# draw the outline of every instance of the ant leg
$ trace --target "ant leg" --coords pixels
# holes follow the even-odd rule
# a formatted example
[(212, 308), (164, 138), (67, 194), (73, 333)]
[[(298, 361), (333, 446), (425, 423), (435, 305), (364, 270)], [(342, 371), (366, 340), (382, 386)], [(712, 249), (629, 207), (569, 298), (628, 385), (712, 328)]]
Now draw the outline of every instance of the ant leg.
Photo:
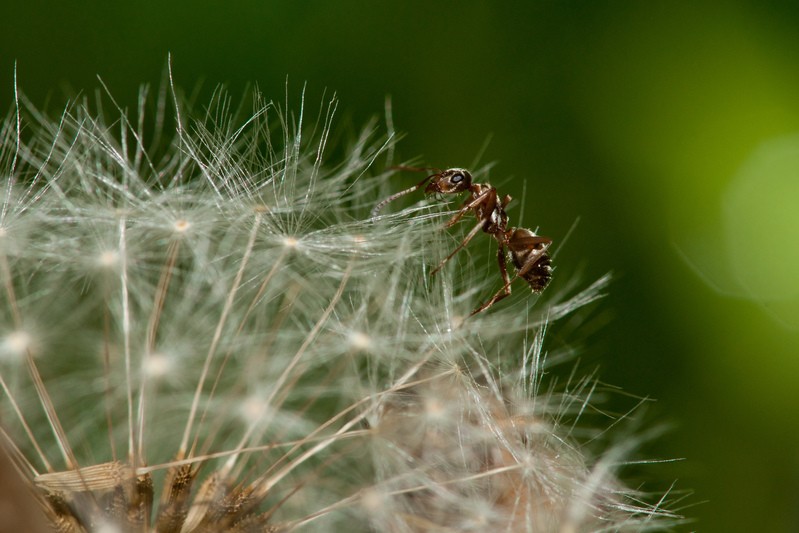
[[(527, 249), (531, 249), (531, 254), (525, 262), (521, 269), (516, 272), (512, 278), (509, 278), (506, 264), (504, 256), (499, 260), (500, 264), (500, 269), (505, 283), (493, 297), (485, 303), (473, 311), (469, 316), (479, 313), (489, 308), (495, 303), (511, 294), (510, 287), (513, 281), (529, 272), (535, 265), (540, 258), (544, 256), (552, 240), (546, 237), (535, 236), (516, 239), (508, 243), (509, 248), (512, 250), (517, 247), (522, 250)], [(540, 250), (533, 250), (534, 246), (543, 242), (546, 246)], [(516, 246), (511, 247), (511, 243)]]
[(482, 227), (483, 225), (483, 221), (479, 221), (477, 225), (470, 231), (464, 239), (443, 261), (431, 272), (431, 276), (435, 275), (456, 253), (466, 246)]
[(444, 228), (450, 228), (462, 219), (469, 210), (468, 204), (464, 204), (454, 216), (452, 217), (445, 223)]
[[(515, 239), (517, 240), (509, 242), (509, 247), (513, 251), (516, 246), (521, 250), (530, 250), (530, 254), (526, 259), (522, 267), (517, 272), (514, 278), (523, 276), (529, 272), (535, 265), (539, 259), (545, 255), (547, 250), (552, 243), (550, 238), (538, 236), (532, 236)], [(544, 244), (543, 248), (536, 250), (535, 246), (539, 244)]]
[(472, 311), (469, 316), (472, 316), (489, 308), (494, 304), (511, 294), (511, 284), (513, 280), (509, 277), (506, 261), (504, 245), (500, 243), (497, 256), (500, 272), (503, 279), (504, 285), (493, 297), (483, 304)]
[[(472, 199), (468, 199), (458, 211), (444, 226), (446, 228), (450, 228), (455, 224), (473, 208), (489, 200), (491, 194), (491, 189), (489, 189)], [(492, 209), (488, 210), (492, 212)]]

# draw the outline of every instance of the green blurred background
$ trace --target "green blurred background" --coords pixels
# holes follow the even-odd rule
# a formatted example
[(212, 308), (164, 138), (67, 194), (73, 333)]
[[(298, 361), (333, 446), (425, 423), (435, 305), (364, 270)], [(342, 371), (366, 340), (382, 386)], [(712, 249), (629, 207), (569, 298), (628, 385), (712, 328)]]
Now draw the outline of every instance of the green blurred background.
[[(585, 367), (599, 365), (601, 379), (631, 393), (658, 399), (647, 411), (649, 423), (666, 422), (672, 429), (645, 448), (650, 457), (687, 459), (651, 468), (650, 473), (694, 492), (683, 512), (697, 520), (679, 530), (712, 532), (799, 531), (799, 30), (799, 3), (790, 8), (773, 2), (619, 2), (535, 1), (524, 4), (435, 2), (143, 2), (115, 5), (110, 2), (5, 2), (0, 9), (0, 103), (9, 110), (13, 101), (13, 67), (16, 60), (19, 87), (36, 104), (57, 113), (70, 93), (94, 94), (99, 74), (119, 103), (133, 107), (139, 82), (161, 83), (167, 53), (172, 52), (176, 84), (191, 90), (203, 81), (199, 103), (221, 82), (240, 95), (248, 83), (256, 83), (267, 97), (283, 102), (287, 76), (293, 101), (306, 81), (308, 103), (319, 102), (325, 88), (341, 99), (338, 124), (359, 125), (383, 111), (386, 95), (391, 95), (395, 128), (408, 134), (399, 146), (399, 157), (437, 166), (471, 165), (489, 138), (480, 163), (496, 161), (490, 179), (518, 199), (525, 198), (522, 223), (556, 239), (559, 279), (580, 275), (586, 283), (611, 270), (616, 277), (599, 309), (602, 327), (592, 333), (581, 356)], [(563, 239), (577, 218), (580, 222), (564, 244)], [(521, 211), (518, 202), (511, 216), (515, 222)]]

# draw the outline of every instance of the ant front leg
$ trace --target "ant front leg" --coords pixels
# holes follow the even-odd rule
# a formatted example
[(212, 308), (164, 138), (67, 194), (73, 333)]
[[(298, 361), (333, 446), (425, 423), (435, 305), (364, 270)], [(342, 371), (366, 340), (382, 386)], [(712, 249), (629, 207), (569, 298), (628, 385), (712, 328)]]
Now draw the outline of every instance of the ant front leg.
[(445, 223), (444, 228), (450, 228), (462, 219), (469, 210), (469, 202), (467, 202), (464, 206), (460, 208), (458, 212)]
[(467, 200), (464, 204), (458, 211), (444, 226), (446, 228), (450, 228), (458, 222), (471, 210), (483, 203), (489, 201), (491, 198), (492, 188), (488, 188)]
[(503, 280), (503, 285), (501, 289), (495, 293), (493, 297), (483, 304), (471, 312), (469, 317), (486, 310), (499, 301), (511, 294), (511, 280), (508, 272), (505, 253), (505, 248), (503, 244), (499, 243), (497, 259), (501, 275)]
[[(481, 203), (488, 201), (493, 197), (490, 194), (491, 190), (489, 189), (474, 198), (468, 201), (463, 206), (445, 225), (446, 228), (450, 227), (456, 223), (470, 210)], [(471, 230), (460, 244), (432, 271), (431, 276), (436, 274), (457, 252), (464, 248), (477, 233), (481, 229), (485, 226), (485, 221), (481, 218), (475, 227)]]

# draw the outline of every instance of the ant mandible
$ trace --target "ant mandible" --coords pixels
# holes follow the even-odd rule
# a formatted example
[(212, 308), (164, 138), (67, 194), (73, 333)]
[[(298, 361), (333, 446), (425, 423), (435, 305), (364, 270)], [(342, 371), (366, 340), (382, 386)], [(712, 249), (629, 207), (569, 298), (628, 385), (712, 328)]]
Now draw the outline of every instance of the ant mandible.
[[(426, 185), (424, 193), (457, 194), (468, 191), (470, 196), (463, 205), (445, 225), (445, 229), (451, 227), (458, 222), (471, 210), (479, 221), (462, 241), (430, 274), (435, 275), (456, 253), (465, 247), (480, 230), (492, 236), (498, 243), (497, 259), (504, 284), (490, 299), (475, 309), (469, 316), (485, 311), (495, 303), (511, 294), (511, 284), (516, 278), (520, 277), (527, 281), (533, 292), (537, 294), (543, 291), (550, 282), (552, 274), (551, 259), (547, 251), (552, 242), (549, 238), (537, 235), (531, 230), (524, 228), (508, 227), (508, 218), (505, 208), (511, 200), (511, 196), (506, 195), (500, 199), (497, 189), (488, 184), (472, 183), (472, 176), (467, 170), (460, 168), (450, 168), (430, 175), (414, 186), (394, 194), (377, 204), (370, 215), (374, 218), (385, 205), (405, 195), (418, 190)], [(516, 271), (514, 277), (510, 276), (506, 261), (506, 247), (509, 252)], [(421, 171), (438, 169), (422, 169), (411, 167), (397, 167), (401, 170)]]

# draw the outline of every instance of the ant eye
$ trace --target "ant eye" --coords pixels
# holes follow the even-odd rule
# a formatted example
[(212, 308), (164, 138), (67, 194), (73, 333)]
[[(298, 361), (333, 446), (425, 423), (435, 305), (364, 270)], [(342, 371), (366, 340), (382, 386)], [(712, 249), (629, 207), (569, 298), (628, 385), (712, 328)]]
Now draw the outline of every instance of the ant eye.
[(463, 174), (457, 173), (452, 176), (451, 181), (453, 183), (460, 183), (464, 178)]

